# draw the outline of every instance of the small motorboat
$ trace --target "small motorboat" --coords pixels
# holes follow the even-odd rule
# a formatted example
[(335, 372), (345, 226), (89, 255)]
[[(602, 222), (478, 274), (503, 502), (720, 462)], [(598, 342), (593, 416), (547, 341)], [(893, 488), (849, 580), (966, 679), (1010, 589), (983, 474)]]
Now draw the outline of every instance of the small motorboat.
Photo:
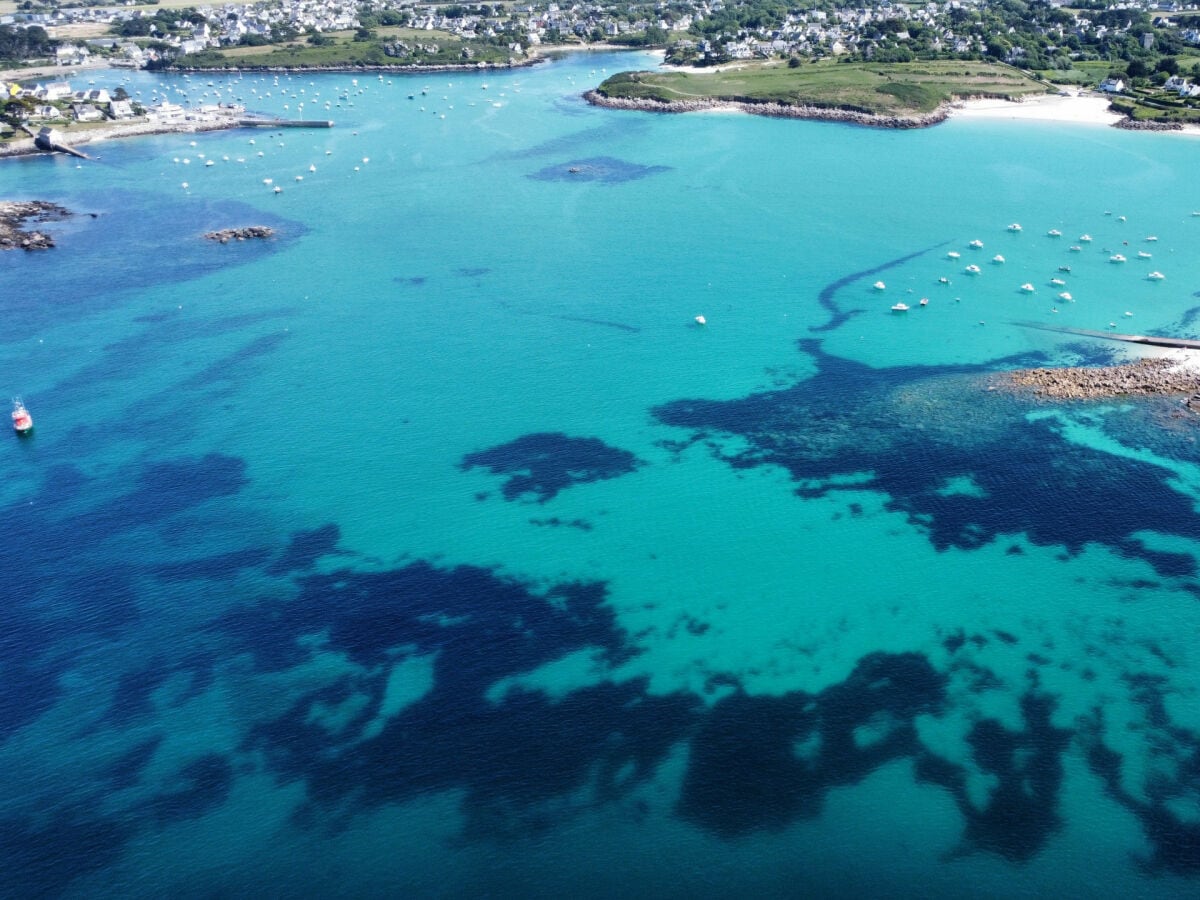
[(886, 284), (882, 281), (878, 281), (874, 283), (873, 288), (877, 290), (881, 291), (886, 289)]
[(1069, 302), (1073, 301), (1072, 295), (1068, 292), (1061, 292), (1058, 296), (1060, 299)]
[(1151, 253), (1144, 251), (1138, 251), (1137, 256), (1142, 259), (1148, 259), (1152, 257)]
[(1067, 265), (1061, 265), (1058, 267), (1058, 271), (1067, 273), (1071, 272), (1071, 266)]
[(1120, 254), (1115, 254), (1108, 259), (1112, 263), (1117, 263), (1117, 264), (1126, 262), (1126, 258)]
[(1081, 252), (1082, 248), (1078, 245), (1074, 245), (1069, 248), (1072, 252)]
[(1057, 229), (1052, 229), (1047, 232), (1048, 236), (1057, 238), (1062, 236), (1062, 232)]
[(992, 262), (998, 264), (1002, 264), (1005, 262), (1005, 258), (1002, 255), (998, 254), (992, 258)]
[(982, 271), (979, 266), (975, 264), (971, 264), (966, 267), (965, 271), (970, 274), (978, 274)]
[(1057, 278), (1052, 278), (1049, 283), (1053, 286), (1060, 287), (1065, 286), (1066, 282), (1064, 280)]
[(702, 326), (706, 325), (706, 317), (703, 315), (698, 315), (694, 317), (694, 322), (698, 325)]
[(1158, 237), (1154, 235), (1148, 235), (1145, 239), (1145, 241), (1150, 242), (1156, 242), (1158, 239)]
[(907, 312), (910, 308), (908, 305), (902, 302), (898, 302), (891, 307), (891, 311), (896, 312)]
[(1027, 293), (1031, 293), (1035, 291), (1034, 286), (1030, 283), (1025, 283), (1020, 286), (1020, 291)]
[(947, 258), (952, 259), (959, 259), (961, 254), (956, 251), (949, 251), (947, 254)]
[(974, 249), (981, 249), (984, 245), (981, 240), (976, 239), (969, 242), (969, 246)]
[(950, 283), (948, 277), (944, 276), (938, 278), (938, 282), (941, 284), (947, 285)]
[(923, 307), (929, 304), (929, 298), (921, 298), (919, 301), (919, 305)]
[(14, 430), (18, 435), (25, 435), (32, 431), (34, 421), (22, 402), (21, 397), (13, 398), (13, 407), (11, 416)]
[(1011, 232), (1019, 232), (1022, 230), (1022, 226), (1018, 223), (1015, 222), (1007, 226), (1007, 230)]
[(1147, 277), (1151, 280), (1163, 280), (1165, 277), (1162, 272), (1156, 271), (1152, 271)]
[(1088, 234), (1084, 234), (1079, 237), (1079, 241), (1086, 243), (1092, 241), (1092, 237)]

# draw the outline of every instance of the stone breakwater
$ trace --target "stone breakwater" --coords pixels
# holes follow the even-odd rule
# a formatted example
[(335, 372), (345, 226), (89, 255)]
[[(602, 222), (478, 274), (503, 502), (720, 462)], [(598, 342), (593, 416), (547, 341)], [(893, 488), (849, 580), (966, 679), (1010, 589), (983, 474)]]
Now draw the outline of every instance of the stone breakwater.
[[(237, 118), (228, 117), (209, 121), (113, 123), (110, 127), (82, 130), (65, 129), (61, 135), (64, 142), (74, 146), (110, 139), (149, 135), (198, 133), (206, 131), (225, 130), (241, 127)], [(36, 146), (33, 138), (10, 141), (0, 146), (0, 157), (31, 155), (47, 152)]]
[(1178, 122), (1166, 122), (1150, 120), (1137, 120), (1127, 116), (1113, 123), (1113, 127), (1127, 130), (1148, 131), (1183, 131), (1183, 125)]
[(1038, 368), (1012, 371), (994, 377), (988, 387), (1023, 392), (1032, 392), (1034, 396), (1050, 399), (1085, 400), (1143, 396), (1188, 396), (1190, 407), (1200, 408), (1200, 370), (1180, 364), (1178, 359), (1160, 357), (1144, 359), (1133, 363), (1104, 367)]
[(265, 239), (274, 236), (274, 230), (268, 226), (255, 225), (238, 228), (225, 229), (205, 233), (203, 238), (224, 244), (230, 241), (243, 241), (251, 239)]
[(929, 113), (906, 116), (879, 115), (856, 110), (740, 100), (701, 99), (673, 101), (661, 101), (643, 98), (613, 98), (592, 90), (583, 95), (585, 100), (594, 105), (610, 108), (666, 113), (679, 113), (709, 110), (735, 110), (757, 115), (773, 117), (824, 120), (875, 127), (902, 129), (928, 127), (944, 121), (949, 115), (950, 108), (944, 105)]
[(52, 236), (37, 230), (28, 230), (23, 227), (28, 222), (58, 221), (71, 216), (70, 211), (58, 205), (44, 201), (0, 201), (0, 250), (22, 249), (27, 250), (49, 249), (55, 246)]

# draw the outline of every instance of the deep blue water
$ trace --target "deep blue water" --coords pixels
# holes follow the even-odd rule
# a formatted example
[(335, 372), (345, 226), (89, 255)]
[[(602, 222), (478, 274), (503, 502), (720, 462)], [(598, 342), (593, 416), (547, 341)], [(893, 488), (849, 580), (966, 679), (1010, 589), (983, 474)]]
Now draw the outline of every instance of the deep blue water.
[[(1120, 359), (1121, 349), (1015, 323), (1194, 335), (1199, 200), (1192, 138), (1043, 123), (956, 121), (914, 133), (717, 114), (671, 117), (592, 109), (578, 98), (607, 72), (654, 63), (640, 55), (607, 53), (504, 74), (189, 78), (118, 73), (132, 92), (239, 97), (262, 112), (329, 114), (335, 129), (169, 136), (104, 143), (94, 164), (42, 157), (0, 164), (0, 196), (51, 199), (74, 209), (48, 253), (0, 255), (0, 384), (29, 403), (35, 434), (1, 441), (0, 538), (11, 570), (0, 589), (1, 894), (8, 896), (968, 896), (1194, 896), (1200, 876), (1200, 708), (1194, 635), (1200, 614), (1197, 422), (1175, 402), (1055, 405), (990, 389), (996, 372), (1021, 365)], [(204, 230), (269, 223), (273, 240), (215, 246)]]

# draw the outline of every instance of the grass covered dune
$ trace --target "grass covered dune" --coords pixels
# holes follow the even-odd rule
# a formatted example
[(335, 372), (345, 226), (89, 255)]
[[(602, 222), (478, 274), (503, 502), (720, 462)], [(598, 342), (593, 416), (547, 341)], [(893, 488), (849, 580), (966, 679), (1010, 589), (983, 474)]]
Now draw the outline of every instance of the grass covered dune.
[(996, 64), (960, 61), (936, 61), (890, 64), (815, 62), (793, 67), (776, 61), (744, 63), (718, 71), (714, 70), (615, 73), (587, 97), (598, 105), (680, 112), (728, 105), (763, 114), (837, 119), (896, 127), (931, 124), (944, 118), (946, 108), (953, 99), (986, 97), (1018, 100), (1027, 95), (1045, 93), (1048, 87), (1018, 70)]

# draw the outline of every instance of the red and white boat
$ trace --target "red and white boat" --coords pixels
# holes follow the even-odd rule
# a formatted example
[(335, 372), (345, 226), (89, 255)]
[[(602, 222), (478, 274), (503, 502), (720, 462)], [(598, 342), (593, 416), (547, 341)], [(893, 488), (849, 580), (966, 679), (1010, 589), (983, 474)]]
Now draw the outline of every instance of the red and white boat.
[(14, 430), (19, 434), (27, 434), (33, 429), (33, 420), (20, 398), (13, 398), (12, 422)]

